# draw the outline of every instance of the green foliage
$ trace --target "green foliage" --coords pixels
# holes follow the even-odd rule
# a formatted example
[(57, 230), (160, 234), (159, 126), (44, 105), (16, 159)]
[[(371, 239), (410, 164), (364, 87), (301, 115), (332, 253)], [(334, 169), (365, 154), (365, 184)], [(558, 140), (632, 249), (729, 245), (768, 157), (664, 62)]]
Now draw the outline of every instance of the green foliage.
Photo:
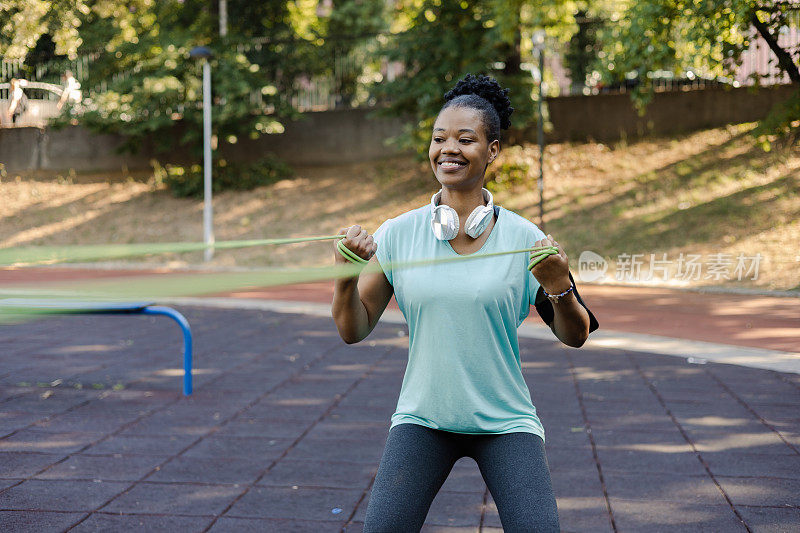
[[(800, 48), (782, 49), (777, 45), (777, 37), (783, 27), (789, 24), (790, 13), (798, 7), (787, 2), (755, 2), (751, 0), (642, 0), (636, 2), (622, 3), (609, 11), (608, 15), (613, 23), (605, 26), (599, 37), (603, 44), (598, 68), (607, 82), (620, 81), (631, 74), (636, 76), (643, 82), (631, 93), (635, 102), (641, 110), (653, 96), (653, 84), (646, 74), (661, 69), (680, 75), (688, 71), (707, 78), (731, 77), (740, 63), (743, 51), (750, 47), (754, 37), (753, 26), (766, 41), (773, 41), (783, 59), (776, 63), (794, 79), (799, 80)], [(770, 134), (780, 134), (792, 117), (772, 117), (764, 122), (764, 127), (774, 126)], [(774, 110), (779, 115), (798, 106), (794, 103)], [(762, 135), (767, 133), (761, 127)]]
[(753, 131), (761, 146), (766, 151), (770, 151), (772, 143), (783, 144), (791, 144), (800, 142), (800, 88), (793, 96), (784, 102), (777, 104), (771, 112)]
[[(83, 84), (89, 92), (77, 117), (80, 123), (95, 131), (122, 134), (126, 140), (122, 150), (135, 151), (147, 144), (157, 152), (170, 152), (183, 145), (199, 158), (202, 148), (202, 64), (188, 57), (190, 50), (197, 45), (209, 46), (216, 55), (211, 61), (212, 79), (212, 113), (213, 133), (220, 148), (245, 136), (252, 138), (284, 130), (280, 120), (298, 115), (285, 99), (281, 98), (282, 91), (275, 72), (279, 64), (292, 62), (292, 48), (261, 47), (255, 51), (230, 39), (222, 39), (217, 35), (216, 15), (209, 10), (209, 3), (197, 0), (146, 2), (119, 11), (119, 6), (96, 6), (82, 17), (81, 35), (87, 47), (102, 50), (92, 64), (89, 79)], [(276, 12), (275, 2), (269, 2), (259, 13), (251, 12), (250, 24)], [(74, 111), (62, 117), (60, 125), (74, 120)], [(287, 25), (275, 29), (280, 34), (290, 33)], [(244, 27), (243, 34), (253, 29)], [(266, 64), (264, 69), (256, 60)]]
[(24, 59), (29, 50), (33, 49), (41, 36), (46, 33), (52, 34), (57, 54), (74, 56), (76, 50), (80, 43), (76, 22), (77, 16), (89, 9), (87, 2), (79, 0), (64, 2), (56, 2), (44, 0), (5, 0), (0, 3), (0, 55), (8, 59)]
[[(215, 193), (227, 190), (251, 190), (257, 187), (271, 184), (283, 179), (293, 176), (293, 170), (285, 163), (276, 157), (270, 155), (260, 160), (252, 163), (238, 163), (220, 159), (215, 160), (212, 172), (212, 189)], [(202, 165), (196, 164), (185, 166), (168, 164), (163, 167), (155, 160), (153, 164), (156, 183), (166, 185), (175, 197), (199, 197), (203, 195), (204, 189), (204, 177)]]
[[(335, 0), (333, 4), (333, 8), (327, 20), (326, 38), (324, 47), (328, 50), (331, 56), (341, 61), (348, 61), (362, 62), (369, 59), (364, 53), (363, 48), (366, 43), (365, 36), (370, 36), (386, 30), (386, 2), (382, 0)], [(356, 69), (342, 70), (334, 78), (337, 84), (335, 90), (339, 99), (337, 106), (348, 107), (356, 100), (359, 82)], [(327, 70), (330, 74), (334, 74), (335, 64), (329, 64)]]
[(698, 1), (692, 0), (645, 0), (631, 3), (624, 11), (611, 13), (614, 24), (606, 25), (602, 31), (604, 75), (608, 81), (621, 81), (630, 73), (637, 73), (641, 81), (639, 97), (653, 88), (646, 73), (661, 70), (682, 73), (690, 70), (699, 75), (710, 77), (723, 76), (732, 67), (749, 44), (749, 30), (753, 7), (751, 0)]
[(530, 165), (525, 161), (506, 157), (500, 165), (490, 167), (486, 174), (486, 182), (485, 187), (493, 193), (508, 190), (518, 185), (529, 182)]
[(415, 148), (420, 156), (424, 157), (435, 117), (444, 102), (443, 95), (462, 77), (468, 73), (492, 75), (503, 86), (509, 88), (512, 104), (515, 109), (511, 122), (517, 127), (523, 127), (534, 118), (531, 75), (520, 69), (523, 42), (530, 42), (522, 37), (522, 22), (527, 15), (522, 2), (509, 0), (488, 2), (469, 0), (454, 2), (435, 0), (425, 0), (418, 2), (398, 2), (394, 17), (402, 27), (394, 29), (399, 32), (387, 39), (383, 51), (390, 61), (403, 61), (406, 71), (396, 79), (375, 84), (373, 94), (388, 105), (380, 114), (411, 118), (411, 123), (404, 135), (395, 140), (408, 148)]
[(600, 45), (597, 39), (597, 33), (604, 23), (603, 19), (590, 17), (586, 10), (580, 9), (575, 15), (577, 30), (569, 41), (564, 56), (564, 65), (570, 73), (570, 77), (573, 85), (579, 88), (585, 85), (587, 77), (597, 62)]

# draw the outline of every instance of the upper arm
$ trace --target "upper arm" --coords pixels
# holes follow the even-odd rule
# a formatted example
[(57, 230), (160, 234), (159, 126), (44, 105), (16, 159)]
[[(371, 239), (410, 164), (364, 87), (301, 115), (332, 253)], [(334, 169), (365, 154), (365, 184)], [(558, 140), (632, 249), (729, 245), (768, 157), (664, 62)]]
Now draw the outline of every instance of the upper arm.
[[(378, 270), (374, 272), (365, 272), (360, 275), (358, 282), (358, 290), (360, 299), (365, 308), (367, 314), (370, 331), (374, 328), (392, 297), (394, 292), (393, 287), (382, 270)], [(370, 259), (370, 263), (374, 265), (379, 265), (376, 255)]]

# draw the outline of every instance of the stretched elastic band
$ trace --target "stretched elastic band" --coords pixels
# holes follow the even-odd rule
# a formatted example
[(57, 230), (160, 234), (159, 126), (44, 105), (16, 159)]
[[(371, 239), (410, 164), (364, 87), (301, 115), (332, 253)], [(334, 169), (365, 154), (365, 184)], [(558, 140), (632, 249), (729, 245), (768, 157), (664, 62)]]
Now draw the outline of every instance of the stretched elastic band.
[(543, 246), (541, 247), (535, 247), (531, 249), (530, 257), (531, 261), (528, 266), (528, 270), (532, 270), (537, 264), (545, 259), (551, 255), (555, 255), (559, 253), (557, 246)]
[(369, 261), (359, 256), (354, 252), (344, 245), (343, 239), (337, 242), (337, 249), (341, 255), (353, 263), (364, 265), (366, 265)]

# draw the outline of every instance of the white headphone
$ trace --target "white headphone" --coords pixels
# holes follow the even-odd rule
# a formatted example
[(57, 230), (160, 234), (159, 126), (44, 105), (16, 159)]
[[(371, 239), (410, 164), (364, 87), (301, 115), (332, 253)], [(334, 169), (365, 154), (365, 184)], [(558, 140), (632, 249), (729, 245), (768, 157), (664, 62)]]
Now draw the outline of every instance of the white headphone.
[[(459, 220), (456, 211), (448, 205), (438, 205), (441, 198), (442, 189), (431, 197), (431, 226), (436, 239), (449, 241), (457, 236), (459, 228)], [(482, 234), (488, 226), (492, 218), (494, 209), (492, 195), (487, 189), (482, 188), (483, 197), (487, 204), (476, 207), (466, 220), (465, 231), (470, 237), (475, 238)]]

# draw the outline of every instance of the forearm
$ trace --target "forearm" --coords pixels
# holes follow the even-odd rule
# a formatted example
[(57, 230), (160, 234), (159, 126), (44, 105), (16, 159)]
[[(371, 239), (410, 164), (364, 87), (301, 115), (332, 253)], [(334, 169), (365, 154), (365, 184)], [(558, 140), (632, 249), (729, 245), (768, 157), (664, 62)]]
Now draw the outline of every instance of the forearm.
[(358, 278), (336, 279), (332, 307), (332, 315), (340, 335), (347, 344), (357, 343), (367, 337), (371, 330), (367, 309), (361, 301), (357, 285)]
[(578, 301), (573, 292), (571, 292), (560, 298), (558, 302), (552, 304), (554, 312), (554, 317), (552, 327), (555, 334), (564, 344), (574, 347), (579, 347), (584, 344), (588, 336), (590, 323), (588, 314), (586, 310)]

